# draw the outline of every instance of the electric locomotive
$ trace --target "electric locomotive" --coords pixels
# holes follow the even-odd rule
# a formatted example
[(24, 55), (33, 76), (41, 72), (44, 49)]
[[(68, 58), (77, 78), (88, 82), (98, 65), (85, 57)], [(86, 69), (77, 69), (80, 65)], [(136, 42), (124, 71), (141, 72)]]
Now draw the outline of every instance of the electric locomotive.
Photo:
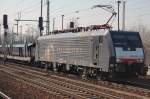
[(43, 36), (38, 38), (36, 46), (36, 52), (35, 57), (36, 61), (43, 62), (48, 66), (52, 66), (55, 70), (60, 70), (67, 71), (76, 72), (82, 75), (88, 75), (100, 77), (111, 77), (122, 74), (137, 75), (146, 75), (148, 69), (144, 62), (145, 59), (144, 50), (140, 36), (138, 32), (126, 31), (121, 31), (101, 30), (94, 30), (90, 31), (84, 31), (64, 33), (60, 33), (47, 36)]

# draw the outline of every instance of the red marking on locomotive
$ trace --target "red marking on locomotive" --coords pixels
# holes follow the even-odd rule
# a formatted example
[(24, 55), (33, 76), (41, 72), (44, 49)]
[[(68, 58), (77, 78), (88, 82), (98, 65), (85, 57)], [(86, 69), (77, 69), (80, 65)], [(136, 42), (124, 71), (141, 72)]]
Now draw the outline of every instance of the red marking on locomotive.
[(121, 58), (121, 60), (122, 62), (127, 64), (131, 64), (136, 62), (136, 59), (126, 58)]

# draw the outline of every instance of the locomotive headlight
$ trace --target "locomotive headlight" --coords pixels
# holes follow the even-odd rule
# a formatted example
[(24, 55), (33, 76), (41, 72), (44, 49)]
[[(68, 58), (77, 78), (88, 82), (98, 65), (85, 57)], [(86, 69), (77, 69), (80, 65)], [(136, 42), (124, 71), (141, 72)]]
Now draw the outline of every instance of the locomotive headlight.
[(138, 59), (139, 60), (137, 61), (141, 63), (145, 61), (142, 59)]
[(140, 62), (144, 62), (144, 60), (142, 59), (140, 59)]
[(121, 59), (117, 58), (116, 61), (117, 62), (121, 62)]
[(110, 64), (110, 67), (114, 67), (114, 64)]

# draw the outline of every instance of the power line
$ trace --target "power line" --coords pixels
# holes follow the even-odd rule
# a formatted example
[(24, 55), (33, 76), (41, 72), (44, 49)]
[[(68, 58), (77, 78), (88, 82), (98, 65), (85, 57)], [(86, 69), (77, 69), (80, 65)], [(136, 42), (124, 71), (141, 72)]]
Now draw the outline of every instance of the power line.
[[(58, 8), (52, 10), (54, 11), (51, 11), (55, 13), (60, 11), (60, 10), (68, 8), (70, 5), (71, 7), (76, 4), (74, 2), (70, 2), (72, 3), (66, 4)], [(113, 3), (111, 2), (113, 1), (108, 1), (108, 3), (107, 4)], [(104, 0), (102, 1), (101, 2), (107, 2)], [(96, 4), (100, 2), (99, 1), (97, 1)], [(93, 3), (93, 5), (94, 5), (94, 4)], [(90, 7), (89, 6), (89, 8), (90, 8)]]
[[(35, 4), (37, 5), (38, 3), (38, 6), (34, 6), (32, 8), (24, 9), (24, 12), (22, 9), (22, 15), (25, 16), (31, 14), (32, 12), (39, 11), (38, 9), (39, 9), (41, 5), (39, 4), (42, 2), (39, 2)], [(44, 3), (43, 8), (46, 7), (46, 3)], [(20, 10), (20, 12), (21, 12), (21, 11)]]
[(28, 7), (25, 8), (19, 11), (24, 12), (33, 8), (35, 8), (35, 6), (40, 5), (40, 2), (36, 2), (38, 3), (34, 4), (29, 7)]
[[(36, 3), (34, 3), (34, 4), (33, 3), (29, 3), (29, 4), (33, 4), (33, 5), (30, 6), (15, 12), (13, 12), (10, 15), (13, 15), (13, 16), (16, 15), (18, 12), (24, 13), (24, 12), (27, 13), (27, 12), (31, 12), (31, 9), (35, 9), (35, 7), (36, 5), (40, 5), (40, 2), (36, 2)], [(21, 1), (21, 0), (19, 5), (21, 5), (22, 4)], [(17, 8), (19, 8), (18, 6)], [(34, 1), (35, 2), (35, 1)]]
[[(68, 16), (73, 14), (82, 12), (90, 10), (90, 8), (83, 8), (85, 9), (81, 9), (72, 11), (65, 13), (62, 15)], [(63, 14), (57, 14), (52, 16), (53, 17), (57, 18), (55, 17), (59, 17)]]
[[(90, 8), (89, 7), (84, 9), (80, 9), (80, 10), (72, 11), (62, 15), (63, 15), (67, 16), (67, 17), (65, 17), (65, 19), (69, 20), (71, 17), (68, 17), (68, 16), (75, 14), (75, 13), (85, 12), (85, 11), (88, 11), (91, 10), (92, 12), (96, 12), (91, 10), (91, 7)], [(81, 16), (81, 14), (77, 16), (82, 19), (83, 18), (83, 19), (92, 19), (91, 17), (92, 17), (94, 16), (97, 17), (98, 15), (100, 15), (99, 13), (95, 13), (95, 14), (92, 13), (92, 14), (87, 14), (86, 15), (85, 14)], [(111, 25), (114, 22), (114, 19), (111, 21)], [(58, 15), (59, 18), (61, 15)], [(105, 21), (108, 19), (105, 19)], [(73, 17), (75, 17), (74, 15)], [(56, 15), (55, 18), (56, 18)], [(97, 22), (97, 19), (96, 22)], [(106, 15), (108, 15), (106, 14)], [(100, 12), (100, 11), (99, 11)], [(90, 15), (90, 16), (89, 15)], [(68, 18), (67, 18), (68, 17)], [(84, 17), (84, 18), (83, 17)], [(94, 19), (94, 18), (93, 19)], [(105, 23), (105, 22), (104, 23)]]
[(37, 9), (41, 8), (40, 7), (40, 5), (36, 7), (27, 11), (24, 11), (23, 14), (29, 13), (28, 14), (35, 11), (35, 10), (38, 11)]

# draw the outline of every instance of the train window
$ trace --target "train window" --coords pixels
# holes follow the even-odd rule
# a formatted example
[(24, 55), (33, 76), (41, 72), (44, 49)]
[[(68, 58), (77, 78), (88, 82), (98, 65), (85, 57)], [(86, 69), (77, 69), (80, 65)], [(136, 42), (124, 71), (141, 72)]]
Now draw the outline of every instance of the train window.
[(99, 36), (99, 43), (102, 44), (103, 42), (103, 36)]
[(130, 32), (128, 33), (129, 32), (125, 33), (121, 33), (115, 32), (110, 35), (112, 35), (112, 39), (115, 46), (118, 46), (121, 47), (119, 46), (128, 47), (126, 46), (131, 47), (141, 47), (142, 45), (139, 34)]

